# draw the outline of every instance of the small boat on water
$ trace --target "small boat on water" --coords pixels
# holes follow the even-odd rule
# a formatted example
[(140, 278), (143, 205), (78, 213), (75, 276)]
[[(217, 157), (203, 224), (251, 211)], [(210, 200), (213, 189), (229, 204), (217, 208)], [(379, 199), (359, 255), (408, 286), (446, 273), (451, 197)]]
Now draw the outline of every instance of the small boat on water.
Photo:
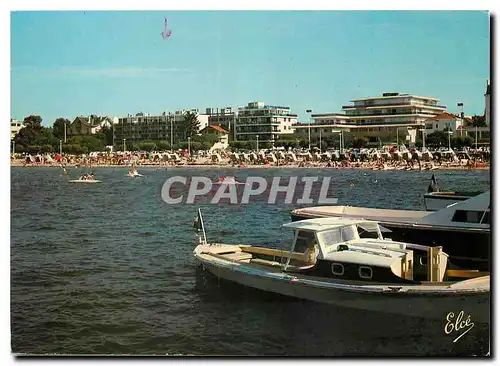
[(424, 194), (424, 201), (425, 207), (427, 211), (437, 211), (447, 207), (455, 203), (467, 200), (468, 199), (477, 196), (484, 192), (480, 191), (459, 192), (451, 191), (440, 191), (439, 186), (433, 173), (431, 178), (431, 182), (428, 188), (428, 193)]
[(447, 207), (455, 203), (467, 200), (473, 197), (477, 196), (482, 193), (484, 193), (480, 191), (470, 192), (446, 191), (448, 192), (432, 192), (424, 194), (424, 201), (425, 207), (427, 211), (437, 211)]
[(100, 180), (96, 180), (94, 174), (83, 174), (83, 175), (78, 178), (80, 179), (74, 180), (69, 180), (69, 183), (84, 183), (88, 184), (97, 183), (102, 183), (102, 181)]
[(102, 183), (102, 181), (100, 180), (93, 180), (83, 179), (79, 179), (77, 180), (70, 180), (69, 183), (84, 183), (88, 184), (97, 183)]
[(143, 175), (137, 172), (138, 171), (134, 168), (136, 167), (133, 167), (128, 171), (127, 176), (130, 177), (143, 177)]
[(294, 238), (288, 250), (275, 249), (239, 244), (208, 243), (200, 210), (198, 216), (198, 228), (201, 233), (193, 253), (195, 258), (204, 268), (217, 277), (246, 286), (283, 295), (362, 310), (444, 320), (449, 313), (463, 311), (477, 322), (488, 323), (490, 307), (490, 277), (488, 272), (448, 270), (448, 256), (440, 248), (385, 240), (377, 222), (360, 219), (322, 218), (284, 224), (284, 228), (292, 229)]
[(221, 176), (214, 182), (213, 183), (213, 184), (230, 185), (243, 185), (246, 183), (236, 181), (234, 177), (230, 177), (230, 176), (227, 177)]

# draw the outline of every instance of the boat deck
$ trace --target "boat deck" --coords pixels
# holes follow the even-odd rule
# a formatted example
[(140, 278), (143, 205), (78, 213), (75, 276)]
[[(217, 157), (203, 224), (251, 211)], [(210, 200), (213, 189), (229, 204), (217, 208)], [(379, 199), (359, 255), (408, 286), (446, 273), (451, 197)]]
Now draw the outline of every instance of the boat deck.
[(428, 211), (396, 210), (369, 208), (363, 208), (347, 206), (319, 206), (293, 210), (292, 213), (295, 216), (299, 216), (303, 218), (324, 217), (334, 217), (353, 218), (371, 220), (380, 222), (413, 223), (434, 212)]
[[(199, 246), (198, 255), (203, 256), (209, 256), (216, 262), (220, 261), (225, 262), (229, 261), (236, 264), (256, 266), (256, 268), (261, 268), (266, 267), (264, 273), (272, 274), (279, 276), (294, 276), (295, 280), (299, 281), (305, 284), (326, 287), (350, 288), (354, 290), (385, 293), (422, 293), (433, 294), (446, 292), (467, 294), (468, 293), (487, 292), (490, 288), (490, 277), (488, 273), (477, 273), (481, 277), (472, 278), (458, 282), (454, 281), (434, 282), (424, 281), (418, 284), (367, 283), (361, 280), (323, 278), (297, 273), (306, 263), (298, 266), (294, 265), (289, 265), (287, 271), (283, 271), (285, 264), (282, 260), (288, 257), (295, 260), (302, 258), (303, 254), (294, 252), (289, 252), (276, 249), (249, 246), (245, 245), (234, 245), (214, 243), (215, 244), (203, 245)], [(275, 260), (268, 260), (259, 258), (254, 255), (263, 254), (267, 256), (276, 256)]]

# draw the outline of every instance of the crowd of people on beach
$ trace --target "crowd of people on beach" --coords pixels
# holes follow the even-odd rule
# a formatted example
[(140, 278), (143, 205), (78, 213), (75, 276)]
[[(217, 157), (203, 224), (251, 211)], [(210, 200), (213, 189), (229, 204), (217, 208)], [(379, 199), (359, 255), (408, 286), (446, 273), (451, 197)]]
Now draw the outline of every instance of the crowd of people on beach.
[(30, 155), (14, 154), (12, 158), (12, 165), (21, 166), (82, 166), (86, 167), (99, 166), (178, 166), (216, 166), (245, 168), (262, 166), (266, 167), (327, 168), (361, 168), (377, 170), (424, 170), (447, 169), (466, 169), (485, 168), (489, 167), (489, 152), (479, 151), (459, 157), (454, 155), (450, 157), (437, 154), (429, 159), (414, 153), (405, 158), (388, 155), (384, 156), (376, 155), (369, 156), (346, 152), (334, 155), (305, 152), (288, 153), (275, 153), (267, 151), (240, 153), (222, 151), (211, 153), (200, 153), (195, 156), (191, 156), (182, 151), (177, 152), (161, 153), (134, 152), (120, 153), (103, 152), (86, 155), (47, 154), (43, 155), (38, 154), (34, 156)]

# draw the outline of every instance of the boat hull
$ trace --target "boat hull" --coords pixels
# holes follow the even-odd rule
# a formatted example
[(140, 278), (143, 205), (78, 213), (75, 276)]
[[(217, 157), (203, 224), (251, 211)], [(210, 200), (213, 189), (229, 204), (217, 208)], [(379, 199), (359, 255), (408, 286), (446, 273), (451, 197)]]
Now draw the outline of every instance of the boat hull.
[(490, 291), (481, 293), (453, 295), (440, 293), (418, 294), (391, 292), (367, 292), (349, 288), (349, 286), (322, 286), (318, 281), (318, 285), (311, 284), (312, 281), (305, 282), (294, 280), (294, 276), (282, 274), (267, 276), (265, 271), (256, 270), (248, 266), (239, 266), (235, 267), (219, 265), (213, 262), (198, 258), (204, 268), (216, 277), (242, 285), (265, 291), (287, 296), (361, 310), (403, 315), (429, 319), (445, 320), (450, 312), (457, 314), (463, 311), (466, 316), (470, 314), (472, 321), (480, 323), (489, 323), (490, 317)]

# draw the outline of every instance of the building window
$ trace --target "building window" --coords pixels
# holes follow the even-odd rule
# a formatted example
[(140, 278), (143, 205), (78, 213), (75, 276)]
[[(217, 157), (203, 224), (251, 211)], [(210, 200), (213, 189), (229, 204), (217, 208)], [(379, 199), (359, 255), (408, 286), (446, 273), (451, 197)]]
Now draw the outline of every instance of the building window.
[(344, 267), (342, 264), (338, 263), (332, 263), (331, 268), (333, 274), (338, 276), (342, 276), (344, 273)]
[(358, 273), (360, 278), (365, 279), (371, 279), (373, 275), (373, 271), (372, 271), (371, 267), (364, 266), (360, 266), (359, 269)]

